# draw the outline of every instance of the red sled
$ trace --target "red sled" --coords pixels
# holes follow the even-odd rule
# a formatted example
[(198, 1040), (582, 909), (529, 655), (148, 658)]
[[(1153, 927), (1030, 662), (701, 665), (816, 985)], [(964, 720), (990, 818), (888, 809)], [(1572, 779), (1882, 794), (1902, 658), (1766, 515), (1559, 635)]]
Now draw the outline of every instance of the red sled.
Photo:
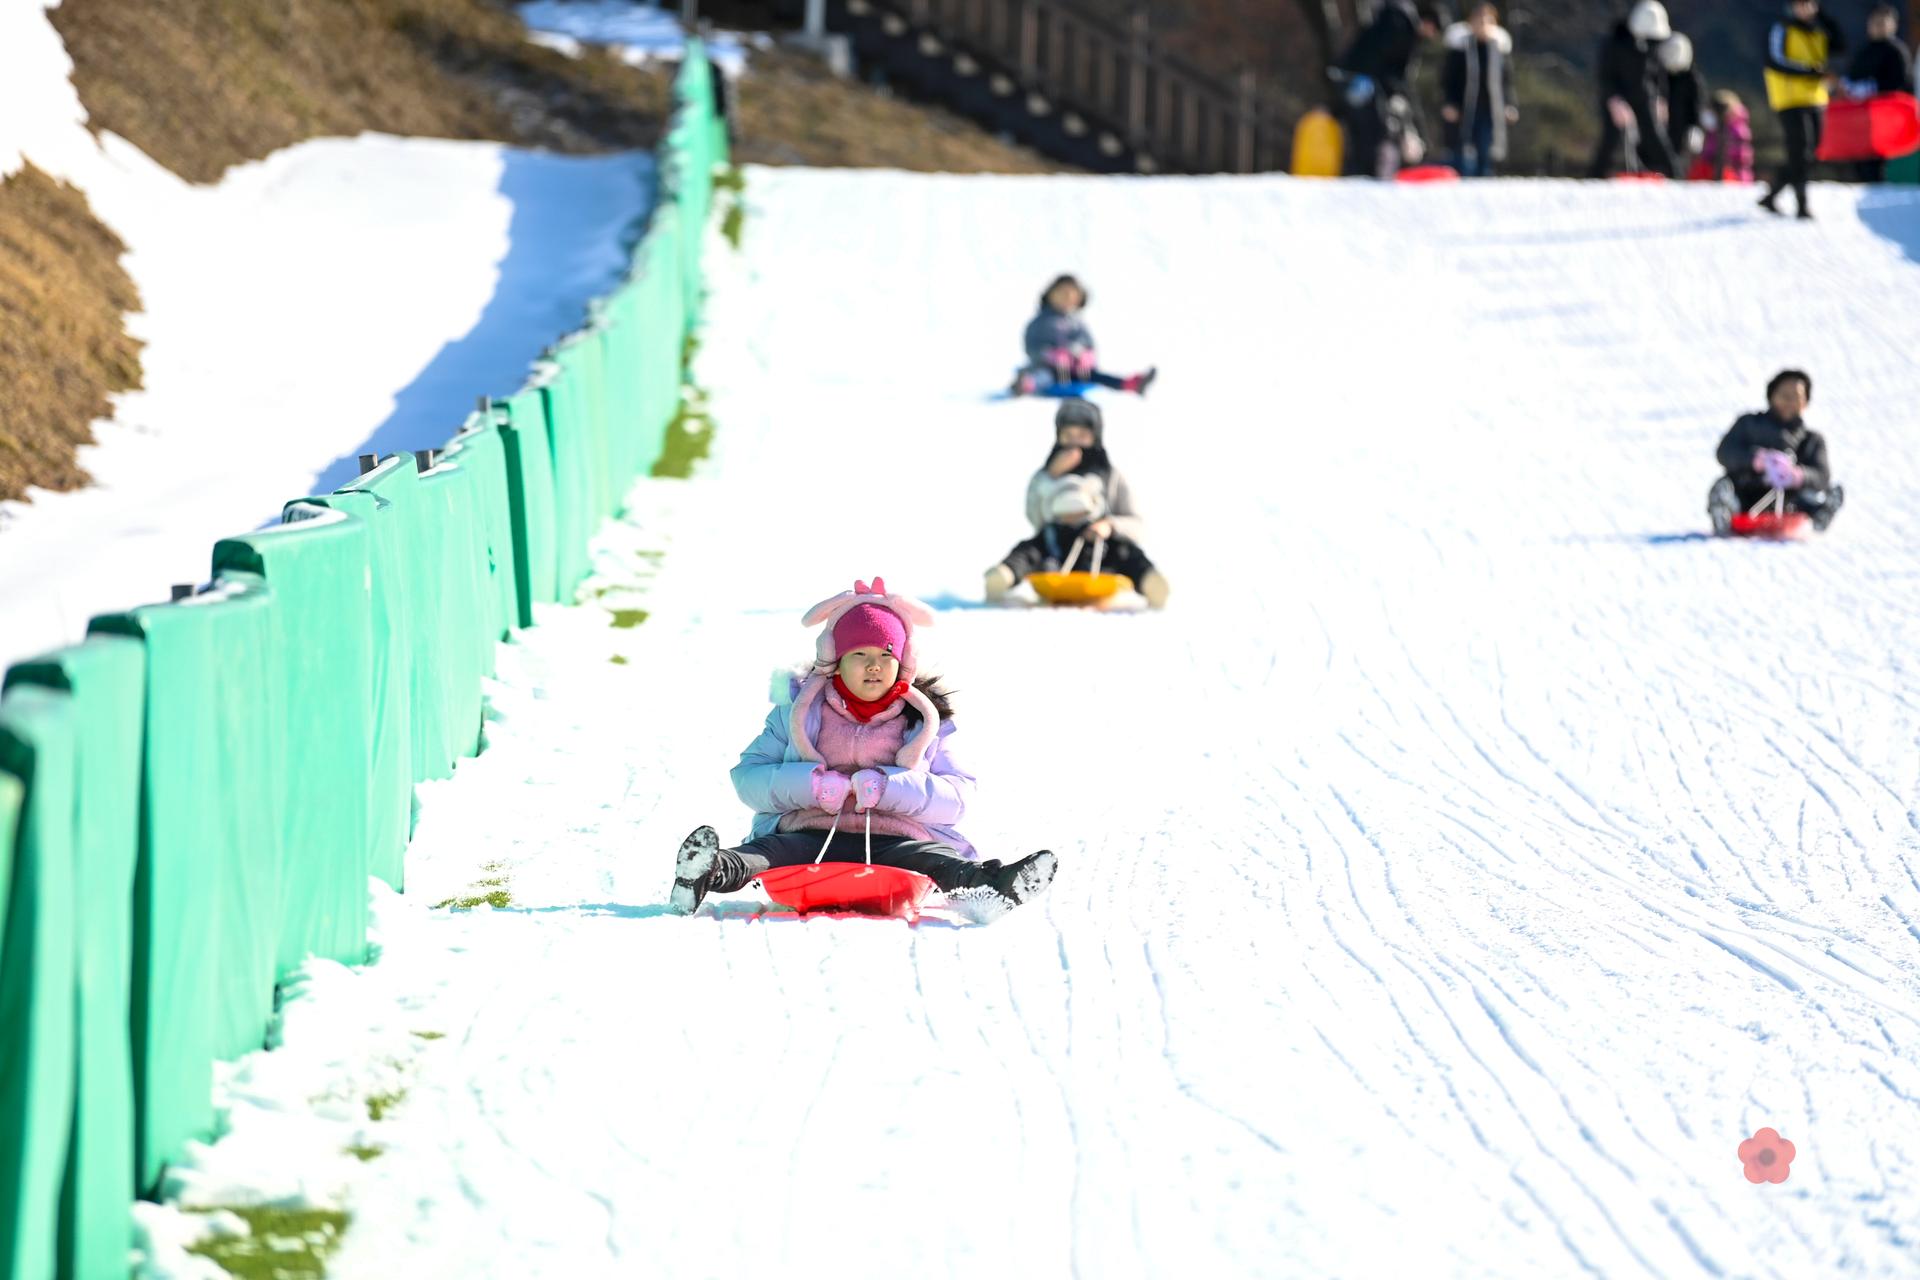
[(1889, 93), (1862, 100), (1837, 100), (1829, 106), (1816, 159), (1825, 162), (1856, 162), (1899, 158), (1920, 149), (1920, 105), (1911, 94)]
[(1403, 168), (1397, 171), (1395, 178), (1398, 182), (1415, 184), (1459, 182), (1459, 174), (1454, 168), (1445, 165), (1427, 164)]
[(895, 867), (845, 862), (825, 862), (767, 869), (758, 876), (759, 883), (773, 902), (805, 914), (820, 912), (840, 912), (912, 918), (918, 914), (921, 903), (933, 886), (927, 876)]
[(1692, 162), (1686, 175), (1687, 181), (1694, 182), (1752, 183), (1753, 179), (1751, 174), (1741, 175), (1731, 166), (1726, 166), (1717, 178), (1714, 163), (1705, 157), (1696, 157)]
[(1811, 528), (1811, 519), (1806, 513), (1798, 511), (1775, 512), (1768, 511), (1760, 513), (1737, 513), (1731, 519), (1731, 534), (1736, 536), (1772, 540), (1797, 540), (1807, 535)]

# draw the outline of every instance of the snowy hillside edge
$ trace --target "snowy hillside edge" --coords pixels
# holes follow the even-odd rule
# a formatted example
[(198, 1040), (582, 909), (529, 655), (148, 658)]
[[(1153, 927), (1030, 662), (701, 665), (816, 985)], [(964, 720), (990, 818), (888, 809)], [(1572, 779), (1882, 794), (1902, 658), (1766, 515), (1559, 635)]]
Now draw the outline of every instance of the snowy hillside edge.
[(570, 601), (587, 571), (587, 539), (619, 509), (627, 481), (654, 468), (680, 402), (683, 364), (703, 291), (700, 252), (725, 137), (704, 48), (690, 40), (676, 78), (673, 123), (657, 154), (661, 191), (623, 282), (593, 305), (587, 327), (559, 339), (513, 397), (484, 402), (443, 449), (385, 457), (334, 493), (288, 502), (281, 525), (222, 540), (214, 549), (212, 582), (172, 602), (94, 618), (83, 642), (9, 667), (0, 706), (0, 871), (0, 983), (0, 1275), (125, 1276), (132, 1231), (128, 1192), (163, 1194), (168, 1166), (215, 1132), (214, 1067), (269, 1042), (279, 986), (312, 958), (354, 965), (368, 959), (369, 876), (402, 890), (416, 782), (445, 777), (483, 747), (483, 684), (501, 638), (533, 623), (535, 604)]

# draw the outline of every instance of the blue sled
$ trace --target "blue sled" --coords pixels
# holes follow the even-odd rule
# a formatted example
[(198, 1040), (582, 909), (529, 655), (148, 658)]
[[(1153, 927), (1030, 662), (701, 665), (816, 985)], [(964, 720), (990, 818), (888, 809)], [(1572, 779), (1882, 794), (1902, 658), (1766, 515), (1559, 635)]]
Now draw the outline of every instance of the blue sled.
[(1106, 390), (1101, 383), (1090, 381), (1075, 381), (1062, 383), (1053, 383), (1038, 388), (1024, 396), (1007, 387), (992, 394), (987, 398), (994, 401), (1032, 397), (1037, 398), (1084, 398), (1096, 391)]

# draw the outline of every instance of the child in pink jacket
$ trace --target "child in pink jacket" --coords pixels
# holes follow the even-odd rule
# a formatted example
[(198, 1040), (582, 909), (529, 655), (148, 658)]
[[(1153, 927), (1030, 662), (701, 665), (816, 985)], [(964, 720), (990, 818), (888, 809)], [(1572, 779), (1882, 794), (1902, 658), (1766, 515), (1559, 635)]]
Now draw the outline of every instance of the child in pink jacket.
[(831, 861), (870, 861), (925, 874), (956, 905), (978, 919), (990, 919), (1043, 893), (1053, 878), (1058, 859), (1045, 849), (1011, 864), (982, 860), (957, 829), (976, 783), (950, 750), (954, 727), (951, 707), (937, 680), (916, 672), (913, 629), (933, 622), (925, 604), (888, 591), (879, 577), (816, 605), (803, 616), (803, 626), (823, 624), (811, 670), (794, 678), (731, 774), (737, 795), (756, 812), (748, 840), (723, 850), (712, 827), (698, 827), (679, 847), (670, 905), (690, 915), (709, 893), (736, 892), (771, 867)]
[(1738, 96), (1730, 90), (1721, 90), (1712, 95), (1712, 109), (1704, 114), (1709, 125), (1700, 154), (1695, 158), (1687, 176), (1692, 180), (1749, 183), (1754, 182), (1754, 153), (1752, 131), (1748, 112)]

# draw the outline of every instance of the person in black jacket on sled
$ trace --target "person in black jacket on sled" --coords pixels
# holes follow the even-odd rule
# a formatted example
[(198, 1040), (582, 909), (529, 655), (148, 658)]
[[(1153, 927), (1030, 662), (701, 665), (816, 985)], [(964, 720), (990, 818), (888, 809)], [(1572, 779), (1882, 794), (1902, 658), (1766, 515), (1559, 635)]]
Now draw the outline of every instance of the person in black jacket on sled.
[(1708, 509), (1716, 535), (1731, 532), (1733, 517), (1762, 503), (1775, 490), (1782, 492), (1787, 508), (1808, 513), (1816, 530), (1825, 530), (1844, 501), (1843, 487), (1833, 483), (1824, 436), (1807, 426), (1802, 418), (1811, 398), (1811, 378), (1800, 370), (1784, 370), (1768, 383), (1769, 410), (1741, 416), (1721, 440), (1716, 456), (1726, 473), (1709, 492)]

